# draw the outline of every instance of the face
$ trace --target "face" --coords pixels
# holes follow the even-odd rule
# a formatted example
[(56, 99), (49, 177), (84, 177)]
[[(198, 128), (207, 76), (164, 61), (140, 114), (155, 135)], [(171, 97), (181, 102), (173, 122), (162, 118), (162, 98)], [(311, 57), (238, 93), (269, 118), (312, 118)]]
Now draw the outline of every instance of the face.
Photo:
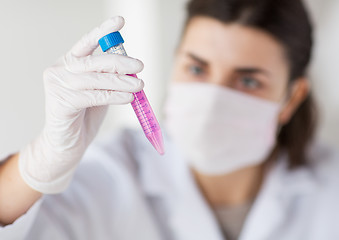
[(214, 19), (206, 17), (195, 17), (189, 22), (177, 53), (173, 75), (173, 80), (179, 82), (201, 82), (215, 84), (233, 89), (237, 91), (274, 102), (284, 102), (284, 106), (281, 112), (279, 119), (280, 123), (286, 123), (290, 118), (296, 108), (300, 104), (307, 94), (307, 81), (300, 79), (293, 84), (295, 86), (289, 87), (289, 65), (282, 45), (267, 33), (257, 29), (236, 24), (226, 24)]

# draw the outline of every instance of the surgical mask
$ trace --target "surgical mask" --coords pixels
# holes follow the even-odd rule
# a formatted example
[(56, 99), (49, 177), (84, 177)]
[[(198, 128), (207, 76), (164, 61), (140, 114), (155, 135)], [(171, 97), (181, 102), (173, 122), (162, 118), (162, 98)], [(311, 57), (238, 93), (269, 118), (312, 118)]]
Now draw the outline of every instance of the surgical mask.
[(217, 175), (226, 174), (244, 168), (260, 164), (266, 159), (272, 150), (276, 142), (276, 136), (278, 124), (278, 117), (280, 110), (280, 104), (255, 97), (227, 88), (215, 85), (203, 83), (173, 83), (170, 87), (167, 100), (165, 106), (165, 126), (169, 135), (178, 146), (191, 167), (204, 174), (211, 175)]

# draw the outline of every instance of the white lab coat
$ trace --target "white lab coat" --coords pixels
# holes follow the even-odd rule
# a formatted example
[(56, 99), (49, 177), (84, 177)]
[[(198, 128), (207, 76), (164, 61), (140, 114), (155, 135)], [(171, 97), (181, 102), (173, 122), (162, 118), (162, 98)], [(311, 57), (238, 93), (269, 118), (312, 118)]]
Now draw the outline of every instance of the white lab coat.
[[(28, 239), (33, 240), (101, 239), (132, 240), (136, 239), (155, 240), (220, 240), (224, 238), (212, 212), (202, 196), (178, 150), (169, 141), (165, 141), (166, 153), (163, 157), (159, 156), (140, 131), (125, 130), (113, 137), (92, 145), (86, 153), (69, 188), (60, 195), (46, 195), (25, 214), (12, 224), (0, 228), (0, 240)], [(281, 156), (277, 164), (270, 171), (245, 222), (240, 240), (326, 240), (339, 239), (339, 172), (338, 155), (321, 146), (314, 146), (309, 152), (311, 159), (310, 166), (291, 171), (287, 170), (285, 157)]]

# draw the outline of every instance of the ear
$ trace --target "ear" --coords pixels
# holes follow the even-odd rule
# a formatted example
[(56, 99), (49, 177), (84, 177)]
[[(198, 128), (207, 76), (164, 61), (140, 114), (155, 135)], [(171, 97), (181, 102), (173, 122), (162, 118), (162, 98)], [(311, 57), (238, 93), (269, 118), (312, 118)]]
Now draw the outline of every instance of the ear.
[(294, 81), (290, 87), (291, 88), (287, 91), (289, 92), (289, 97), (286, 102), (285, 105), (281, 111), (279, 117), (279, 123), (280, 125), (284, 125), (288, 123), (295, 112), (308, 95), (310, 90), (310, 86), (309, 81), (307, 78), (303, 77)]

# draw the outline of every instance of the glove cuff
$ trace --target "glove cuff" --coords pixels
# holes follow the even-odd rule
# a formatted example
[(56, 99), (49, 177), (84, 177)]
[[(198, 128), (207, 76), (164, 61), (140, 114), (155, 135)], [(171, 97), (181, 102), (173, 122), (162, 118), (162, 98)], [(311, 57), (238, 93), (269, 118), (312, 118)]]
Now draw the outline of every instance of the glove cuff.
[[(61, 175), (56, 178), (50, 178), (51, 175), (50, 170), (52, 170), (40, 161), (42, 160), (46, 160), (43, 153), (43, 150), (36, 148), (33, 142), (20, 151), (19, 158), (19, 171), (21, 176), (28, 186), (39, 192), (47, 194), (54, 194), (59, 193), (63, 191), (67, 188), (70, 183), (76, 167), (75, 165), (73, 168), (68, 169)], [(45, 179), (47, 180), (40, 180)]]

